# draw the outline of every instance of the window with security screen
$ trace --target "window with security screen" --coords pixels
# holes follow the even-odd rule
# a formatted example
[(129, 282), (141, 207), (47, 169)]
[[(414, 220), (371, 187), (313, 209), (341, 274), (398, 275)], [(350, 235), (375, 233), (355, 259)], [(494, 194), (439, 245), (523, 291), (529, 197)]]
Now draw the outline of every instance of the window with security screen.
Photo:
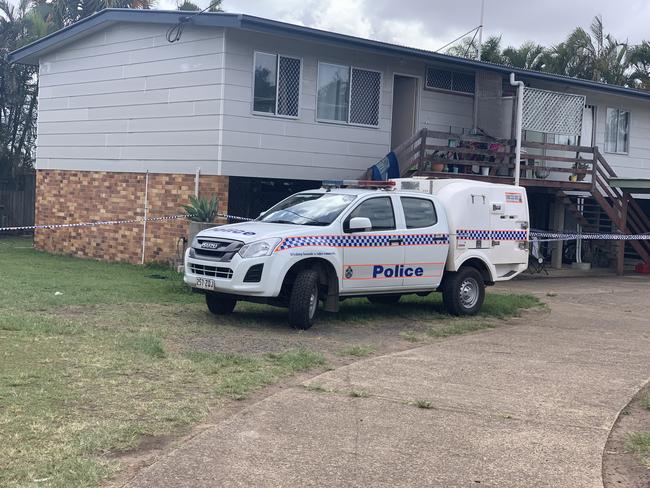
[(381, 73), (374, 71), (352, 68), (350, 106), (350, 123), (357, 124), (375, 126), (379, 125), (379, 111), (381, 80)]
[(300, 83), (301, 71), (301, 59), (289, 57), (280, 55), (256, 52), (254, 58), (254, 79), (253, 112), (292, 117), (298, 117), (299, 113)]
[(458, 72), (440, 69), (433, 67), (427, 67), (425, 75), (425, 87), (429, 89), (450, 91), (465, 94), (474, 94), (475, 88), (475, 75), (471, 73)]
[(321, 121), (332, 121), (358, 125), (377, 127), (379, 123), (379, 115), (381, 84), (381, 72), (342, 65), (338, 65), (327, 63), (319, 63), (318, 68), (317, 95), (317, 119)]

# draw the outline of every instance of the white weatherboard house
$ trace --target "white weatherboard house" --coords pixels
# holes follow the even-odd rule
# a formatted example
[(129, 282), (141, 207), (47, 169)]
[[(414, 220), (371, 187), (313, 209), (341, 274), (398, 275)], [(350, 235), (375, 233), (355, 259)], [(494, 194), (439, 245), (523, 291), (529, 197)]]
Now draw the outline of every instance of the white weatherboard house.
[[(480, 62), (243, 15), (229, 14), (107, 9), (10, 54), (12, 62), (39, 65), (39, 91), (36, 223), (142, 217), (146, 203), (149, 216), (174, 214), (193, 192), (219, 195), (221, 211), (251, 217), (293, 191), (316, 186), (321, 179), (363, 179), (368, 169), (394, 149), (393, 173), (513, 182), (517, 87), (510, 84), (510, 75), (524, 82), (521, 183), (529, 189), (533, 227), (545, 229), (615, 230), (632, 233), (650, 228), (643, 204), (630, 196), (645, 192), (643, 178), (650, 178), (650, 92)], [(94, 257), (132, 261), (169, 259), (185, 229), (178, 221), (125, 228), (94, 227), (86, 229), (36, 232), (36, 245), (44, 249)], [(650, 248), (638, 241), (629, 248), (648, 262)], [(169, 43), (168, 32), (174, 37), (182, 23), (181, 39)], [(622, 269), (625, 248), (619, 246), (618, 265)]]

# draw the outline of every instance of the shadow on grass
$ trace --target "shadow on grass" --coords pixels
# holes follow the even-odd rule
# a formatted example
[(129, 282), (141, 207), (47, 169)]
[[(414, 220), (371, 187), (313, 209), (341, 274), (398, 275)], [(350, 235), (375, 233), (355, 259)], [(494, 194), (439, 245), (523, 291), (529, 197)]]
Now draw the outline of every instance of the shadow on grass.
[[(397, 324), (401, 323), (426, 322), (456, 319), (446, 313), (440, 293), (433, 293), (426, 297), (406, 296), (396, 305), (371, 304), (366, 298), (357, 298), (344, 300), (338, 313), (333, 314), (320, 311), (316, 323), (320, 326), (359, 326), (382, 327), (389, 323)], [(239, 303), (233, 315), (218, 320), (229, 324), (255, 328), (263, 327), (274, 328), (287, 328), (287, 314), (286, 309), (250, 303)], [(540, 301), (532, 295), (488, 294), (478, 317), (495, 318), (501, 319), (520, 315), (523, 310), (542, 305)]]

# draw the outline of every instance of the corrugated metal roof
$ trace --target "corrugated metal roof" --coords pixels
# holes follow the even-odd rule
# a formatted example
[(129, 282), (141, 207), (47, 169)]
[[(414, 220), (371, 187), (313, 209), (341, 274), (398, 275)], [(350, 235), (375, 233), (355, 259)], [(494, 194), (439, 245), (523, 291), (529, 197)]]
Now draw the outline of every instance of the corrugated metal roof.
[(650, 92), (641, 90), (554, 74), (506, 66), (493, 63), (462, 58), (430, 51), (351, 36), (242, 14), (222, 13), (204, 13), (173, 11), (125, 9), (106, 9), (10, 53), (9, 58), (10, 62), (37, 65), (39, 57), (64, 45), (115, 23), (148, 23), (172, 25), (179, 22), (182, 18), (190, 16), (192, 25), (243, 29), (293, 37), (307, 38), (337, 46), (344, 46), (371, 51), (381, 54), (421, 59), (429, 63), (439, 63), (463, 68), (484, 70), (508, 74), (512, 72), (524, 79), (561, 83), (590, 90), (594, 90), (631, 97), (650, 99)]

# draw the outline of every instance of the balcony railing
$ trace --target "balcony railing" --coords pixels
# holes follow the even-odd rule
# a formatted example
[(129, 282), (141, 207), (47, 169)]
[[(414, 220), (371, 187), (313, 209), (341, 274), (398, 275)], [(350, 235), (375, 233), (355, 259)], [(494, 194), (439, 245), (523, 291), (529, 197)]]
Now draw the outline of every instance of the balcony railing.
[[(511, 184), (514, 179), (515, 163), (515, 141), (462, 134), (456, 134), (422, 129), (410, 139), (394, 150), (399, 162), (401, 177), (416, 175), (444, 178), (456, 177), (494, 181), (506, 181)], [(589, 189), (592, 184), (592, 176), (598, 160), (598, 149), (593, 147), (523, 141), (520, 170), (520, 181), (523, 186), (545, 186), (562, 188)]]

